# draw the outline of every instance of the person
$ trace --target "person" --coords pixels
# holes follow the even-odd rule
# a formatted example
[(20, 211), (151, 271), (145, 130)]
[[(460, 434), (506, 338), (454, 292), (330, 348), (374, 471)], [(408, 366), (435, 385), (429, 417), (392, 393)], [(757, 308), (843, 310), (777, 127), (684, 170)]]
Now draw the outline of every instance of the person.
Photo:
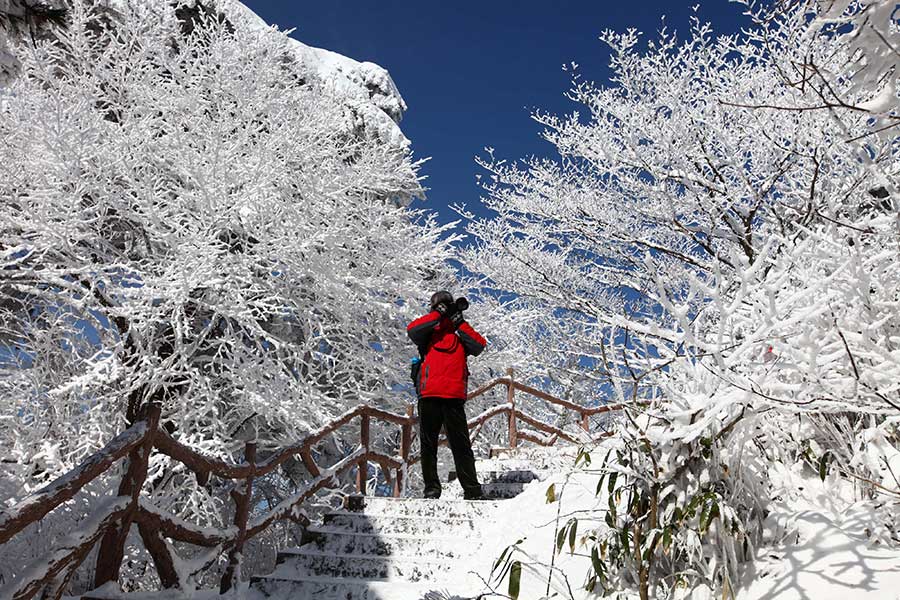
[(439, 498), (442, 490), (437, 471), (438, 435), (444, 426), (455, 464), (457, 475), (464, 492), (464, 499), (484, 499), (483, 493), (477, 477), (464, 406), (466, 398), (469, 372), (466, 358), (480, 355), (486, 347), (486, 340), (465, 321), (462, 311), (469, 306), (463, 297), (456, 301), (448, 291), (440, 291), (431, 296), (429, 313), (413, 321), (407, 328), (408, 336), (417, 347), (422, 360), (416, 380), (420, 429), (421, 460), (426, 498)]

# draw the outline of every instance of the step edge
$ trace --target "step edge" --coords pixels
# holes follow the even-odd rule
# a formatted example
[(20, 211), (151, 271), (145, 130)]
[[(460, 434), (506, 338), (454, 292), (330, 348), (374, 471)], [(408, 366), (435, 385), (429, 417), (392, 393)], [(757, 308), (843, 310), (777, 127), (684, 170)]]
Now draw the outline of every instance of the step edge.
[(262, 576), (253, 579), (253, 583), (259, 583), (265, 581), (276, 582), (281, 581), (295, 583), (302, 583), (306, 582), (318, 584), (350, 585), (355, 586), (367, 586), (375, 584), (405, 585), (433, 589), (434, 583), (441, 583), (440, 580), (425, 583), (421, 582), (416, 582), (394, 577), (374, 579), (364, 579), (348, 577), (330, 578), (326, 578), (313, 576), (297, 575), (296, 577), (280, 576), (270, 576)]
[(336, 516), (367, 517), (375, 517), (397, 519), (431, 521), (446, 522), (456, 522), (473, 521), (473, 518), (465, 518), (453, 517), (449, 518), (433, 517), (409, 516), (403, 515), (368, 514), (363, 512), (342, 511), (326, 513), (325, 517)]
[[(311, 528), (307, 529), (307, 533), (327, 535), (343, 535), (363, 537), (376, 537), (384, 539), (406, 539), (425, 540), (448, 541), (468, 541), (474, 539), (482, 539), (481, 536), (441, 536), (419, 535), (399, 533), (391, 533), (361, 532), (321, 527)], [(312, 540), (308, 543), (314, 543), (316, 540)]]
[(446, 560), (426, 558), (416, 555), (383, 555), (361, 554), (335, 553), (319, 552), (306, 552), (302, 553), (292, 553), (288, 556), (296, 557), (333, 558), (359, 560), (372, 560), (405, 562), (417, 562), (423, 564), (447, 564)]
[(446, 503), (463, 504), (467, 506), (484, 506), (492, 504), (496, 505), (500, 502), (489, 500), (469, 500), (462, 498), (432, 498), (410, 497), (399, 497), (381, 496), (371, 497), (365, 496), (364, 503), (375, 502), (398, 503), (410, 501), (417, 501), (432, 504), (439, 504)]

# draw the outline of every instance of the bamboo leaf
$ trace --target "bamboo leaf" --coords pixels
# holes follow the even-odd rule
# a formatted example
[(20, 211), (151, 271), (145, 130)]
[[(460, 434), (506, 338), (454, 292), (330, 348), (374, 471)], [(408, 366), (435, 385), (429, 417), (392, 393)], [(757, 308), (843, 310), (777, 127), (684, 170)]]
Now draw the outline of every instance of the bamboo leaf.
[(699, 528), (701, 533), (705, 533), (706, 530), (709, 524), (709, 517), (711, 509), (711, 503), (704, 503), (703, 507), (701, 511), (699, 522)]
[(546, 493), (546, 503), (552, 503), (556, 501), (555, 483), (551, 483), (551, 485), (547, 488)]
[(826, 450), (821, 457), (819, 461), (818, 470), (820, 478), (823, 482), (825, 479), (827, 474), (827, 470), (828, 460), (830, 457), (830, 451)]
[(496, 561), (492, 569), (492, 573), (497, 570), (497, 569), (503, 561), (507, 554), (513, 546), (507, 546), (503, 551), (500, 556)]
[(591, 551), (591, 560), (592, 566), (594, 570), (598, 575), (603, 572), (604, 566), (601, 560), (599, 555), (598, 548), (595, 546)]
[(570, 554), (574, 554), (575, 546), (576, 535), (578, 526), (578, 520), (573, 518), (570, 522), (571, 524), (568, 537), (569, 539)]
[(521, 561), (515, 561), (512, 565), (510, 573), (508, 590), (508, 594), (513, 600), (517, 600), (520, 592), (521, 568)]
[(589, 452), (584, 448), (579, 448), (578, 454), (576, 458), (575, 465), (576, 467), (583, 462), (585, 466), (590, 466), (591, 462), (591, 457)]
[(616, 506), (614, 498), (612, 495), (608, 495), (608, 506), (609, 510), (608, 514), (610, 515), (611, 519), (616, 520)]

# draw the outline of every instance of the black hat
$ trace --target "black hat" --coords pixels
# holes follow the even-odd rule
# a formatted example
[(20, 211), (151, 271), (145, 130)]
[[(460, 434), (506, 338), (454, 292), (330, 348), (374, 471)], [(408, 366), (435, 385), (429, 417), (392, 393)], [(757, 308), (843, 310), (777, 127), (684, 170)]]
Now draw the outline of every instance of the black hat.
[(448, 291), (443, 290), (438, 292), (437, 292), (431, 296), (430, 307), (433, 308), (439, 304), (443, 302), (449, 305), (454, 302), (453, 297)]

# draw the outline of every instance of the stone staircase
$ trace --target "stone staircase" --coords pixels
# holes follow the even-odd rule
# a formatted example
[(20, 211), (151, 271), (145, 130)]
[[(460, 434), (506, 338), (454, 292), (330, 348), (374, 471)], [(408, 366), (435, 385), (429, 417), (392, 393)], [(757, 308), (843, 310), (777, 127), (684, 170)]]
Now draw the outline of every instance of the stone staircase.
[[(351, 496), (344, 509), (325, 514), (322, 525), (308, 528), (301, 547), (280, 551), (272, 574), (252, 580), (251, 590), (277, 599), (412, 600), (443, 595), (442, 590), (450, 586), (458, 586), (467, 575), (457, 568), (477, 555), (483, 545), (481, 534), (502, 504), (502, 499), (513, 497), (538, 476), (535, 472), (522, 469), (479, 472), (488, 501), (471, 501), (447, 497), (437, 500)], [(458, 492), (459, 485), (445, 486), (444, 494)]]

